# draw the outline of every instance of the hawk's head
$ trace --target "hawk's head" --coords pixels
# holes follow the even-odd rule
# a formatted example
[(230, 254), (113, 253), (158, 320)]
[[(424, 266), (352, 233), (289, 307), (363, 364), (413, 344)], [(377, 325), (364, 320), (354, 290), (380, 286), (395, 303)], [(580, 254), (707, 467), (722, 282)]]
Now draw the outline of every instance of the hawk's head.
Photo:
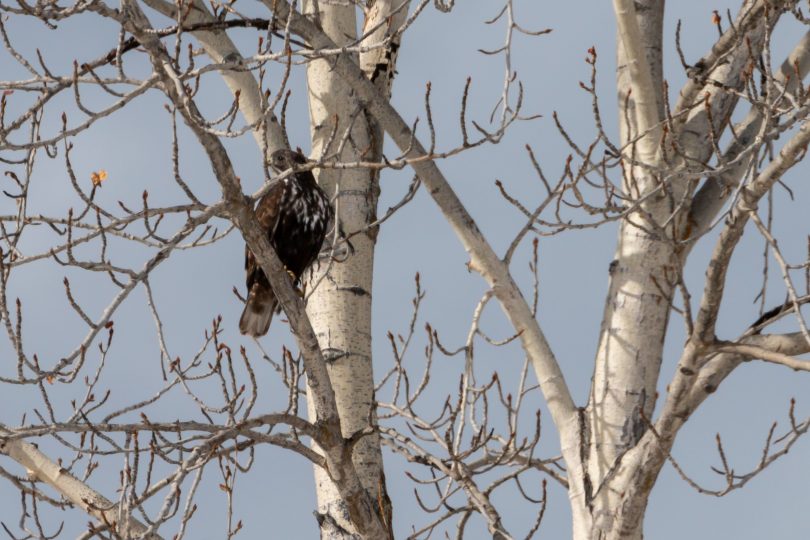
[(270, 160), (270, 165), (274, 172), (278, 174), (292, 168), (297, 165), (302, 165), (307, 163), (307, 158), (302, 153), (286, 149), (279, 149), (272, 153)]

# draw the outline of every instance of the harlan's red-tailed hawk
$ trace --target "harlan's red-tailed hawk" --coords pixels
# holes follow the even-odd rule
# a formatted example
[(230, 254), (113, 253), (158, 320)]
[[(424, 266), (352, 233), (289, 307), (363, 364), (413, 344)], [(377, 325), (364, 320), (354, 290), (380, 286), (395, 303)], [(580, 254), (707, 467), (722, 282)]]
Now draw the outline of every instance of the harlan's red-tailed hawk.
[[(333, 213), (328, 197), (318, 185), (311, 171), (301, 171), (275, 183), (259, 201), (256, 208), (256, 215), (270, 242), (296, 285), (302, 274), (316, 259), (326, 235)], [(267, 333), (274, 312), (278, 311), (278, 303), (266, 276), (258, 264), (253, 253), (246, 246), (246, 281), (248, 292), (247, 301), (239, 323), (241, 333), (252, 336), (261, 336)], [(270, 165), (277, 174), (307, 163), (307, 159), (301, 153), (283, 149), (274, 152), (271, 157)]]

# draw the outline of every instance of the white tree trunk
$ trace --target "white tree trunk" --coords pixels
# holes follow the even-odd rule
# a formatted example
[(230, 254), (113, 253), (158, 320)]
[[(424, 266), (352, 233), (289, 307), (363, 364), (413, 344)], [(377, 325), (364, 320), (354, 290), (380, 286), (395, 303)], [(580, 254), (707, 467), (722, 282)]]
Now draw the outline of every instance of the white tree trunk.
[[(644, 418), (650, 418), (654, 409), (660, 364), (672, 293), (674, 253), (672, 244), (654, 229), (664, 223), (669, 214), (665, 197), (653, 196), (644, 207), (647, 216), (637, 213), (622, 221), (616, 252), (610, 267), (610, 280), (587, 414), (587, 424), (583, 431), (587, 460), (584, 482), (584, 500), (571, 501), (580, 507), (575, 514), (575, 538), (589, 538), (608, 533), (613, 527), (613, 511), (620, 496), (613, 488), (613, 478), (618, 459), (637, 442), (646, 429)], [(617, 53), (619, 70), (617, 75), (618, 99), (621, 111), (626, 107), (630, 122), (620, 122), (622, 146), (649, 129), (650, 135), (640, 140), (634, 150), (635, 159), (657, 166), (659, 122), (664, 118), (661, 94), (661, 25), (663, 18), (663, 0), (645, 0), (643, 14), (637, 17), (632, 2), (614, 1), (618, 24)], [(658, 180), (643, 168), (626, 165), (623, 192), (633, 200), (656, 190)], [(638, 530), (628, 538), (641, 537)]]
[[(313, 291), (308, 303), (308, 312), (329, 365), (344, 437), (348, 437), (376, 422), (371, 337), (371, 311), (374, 250), (377, 230), (373, 228), (354, 235), (376, 220), (376, 209), (379, 191), (378, 173), (367, 170), (324, 169), (317, 173), (320, 185), (334, 198), (339, 236), (349, 235), (351, 244), (348, 258), (331, 264), (323, 262), (313, 270), (307, 286)], [(353, 91), (332, 68), (328, 60), (310, 62), (307, 70), (313, 156), (317, 158), (334, 153), (341, 148), (340, 138), (348, 129), (349, 137), (337, 159), (341, 161), (373, 161), (381, 155), (383, 133), (361, 106)], [(391, 528), (391, 505), (386, 491), (379, 436), (375, 433), (364, 437), (354, 446), (353, 460), (362, 481), (372, 500), (378, 501), (378, 511), (384, 523)], [(307, 1), (304, 10), (318, 18), (322, 29), (338, 45), (345, 45), (356, 39), (356, 11), (354, 6)], [(344, 504), (325, 470), (315, 469), (319, 513), (328, 517), (320, 529), (323, 538), (341, 538), (353, 531), (345, 518)], [(368, 75), (389, 95), (391, 75), (398, 45), (398, 37), (395, 45), (374, 49), (363, 55), (362, 61)], [(387, 19), (391, 9), (390, 1), (372, 3), (364, 26), (369, 27)], [(408, 11), (406, 6), (386, 24), (382, 24), (365, 42), (378, 43), (403, 20)], [(352, 60), (360, 65), (361, 59), (355, 55)]]
[[(687, 237), (695, 224), (688, 218), (696, 181), (680, 174), (688, 170), (690, 165), (677, 155), (661, 156), (672, 133), (661, 130), (665, 122), (662, 53), (663, 0), (614, 0), (617, 19), (618, 99), (621, 136), (625, 159), (623, 191), (631, 200), (644, 199), (639, 209), (622, 221), (616, 253), (610, 268), (610, 281), (590, 397), (582, 430), (587, 457), (581, 497), (571, 490), (575, 538), (641, 538), (647, 499), (669, 449), (648, 432), (655, 408), (664, 341), (675, 287), (688, 248), (677, 242)], [(714, 84), (697, 89), (711, 107), (695, 107), (675, 124), (678, 147), (694, 162), (704, 162), (711, 158), (710, 132), (722, 133), (736, 101), (732, 93), (720, 92)], [(711, 72), (712, 79), (734, 88), (740, 84), (742, 67), (749, 54), (743, 48), (730, 52), (725, 63)], [(761, 47), (765, 19), (751, 16), (750, 2), (740, 10), (748, 19), (737, 18), (737, 28), (745, 29), (753, 51)], [(658, 169), (654, 174), (650, 168), (632, 165), (631, 159)]]

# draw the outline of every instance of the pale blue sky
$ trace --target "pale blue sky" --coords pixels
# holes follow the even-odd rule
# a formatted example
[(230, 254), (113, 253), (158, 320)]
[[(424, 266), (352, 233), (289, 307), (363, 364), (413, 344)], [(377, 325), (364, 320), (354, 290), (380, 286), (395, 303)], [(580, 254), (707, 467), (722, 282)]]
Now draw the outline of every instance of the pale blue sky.
[[(577, 141), (589, 142), (593, 135), (589, 97), (577, 84), (590, 76), (585, 53), (593, 45), (599, 53), (599, 91), (607, 131), (616, 136), (614, 19), (609, 2), (514, 0), (519, 22), (528, 28), (554, 28), (553, 33), (537, 38), (516, 37), (513, 64), (526, 89), (525, 114), (543, 114), (541, 119), (515, 126), (499, 146), (476, 149), (439, 165), (497, 251), (501, 254), (523, 221), (500, 197), (493, 181), (500, 178), (512, 194), (530, 202), (543, 194), (523, 148), (529, 142), (550, 178), (558, 174), (569, 152), (550, 119), (555, 110)], [(426, 193), (420, 191), (413, 202), (383, 226), (379, 237), (374, 280), (374, 363), (378, 374), (392, 364), (385, 331), (404, 332), (409, 318), (414, 273), (419, 271), (427, 294), (418, 327), (429, 320), (450, 348), (463, 344), (473, 309), (485, 288), (481, 278), (466, 271), (464, 251)], [(440, 148), (458, 145), (458, 106), (467, 75), (473, 78), (468, 117), (484, 123), (501, 90), (502, 58), (481, 55), (476, 49), (501, 46), (504, 27), (482, 24), (499, 10), (498, 3), (459, 1), (450, 15), (429, 7), (406, 36), (400, 54), (393, 101), (407, 120), (423, 114), (424, 83), (432, 81), (432, 101)], [(809, 444), (802, 440), (791, 453), (745, 489), (718, 500), (694, 493), (667, 465), (653, 493), (645, 522), (646, 538), (667, 540), (684, 538), (805, 539), (810, 531), (807, 502)], [(579, 404), (586, 402), (616, 231), (608, 226), (540, 239), (540, 320)], [(721, 432), (731, 463), (742, 472), (756, 465), (771, 422), (786, 423), (789, 398), (796, 396), (799, 419), (810, 412), (807, 375), (757, 363), (743, 365), (698, 411), (681, 434), (673, 451), (692, 477), (718, 489), (725, 481), (709, 469), (719, 464), (714, 435)], [(99, 199), (112, 207), (118, 199), (137, 208), (144, 188), (163, 204), (184, 201), (171, 176), (169, 123), (160, 94), (153, 91), (75, 139), (72, 159), (80, 180), (101, 167), (110, 173)], [(243, 284), (242, 240), (235, 233), (213, 247), (174, 254), (151, 278), (173, 356), (191, 357), (202, 342), (202, 334), (216, 314), (223, 314), (226, 342), (256, 350), (236, 329), (240, 307), (230, 289)], [(237, 518), (245, 522), (241, 538), (316, 538), (312, 472), (304, 459), (277, 448), (259, 450), (252, 474), (237, 479)], [(29, 352), (50, 363), (69, 352), (84, 332), (83, 324), (64, 301), (63, 268), (44, 260), (15, 274), (10, 289), (24, 301)], [(149, 396), (160, 386), (159, 353), (142, 288), (135, 291), (115, 317), (116, 336), (102, 387), (112, 389), (111, 401), (123, 405)], [(73, 57), (85, 62), (106, 52), (115, 41), (117, 29), (93, 16), (60, 24), (58, 33), (46, 32), (41, 24), (13, 21), (7, 29), (15, 45), (27, 55), (39, 46), (48, 62), (64, 73)], [(677, 18), (683, 19), (682, 42), (688, 62), (700, 58), (716, 36), (710, 12), (735, 7), (736, 2), (670, 1), (665, 32), (665, 75), (674, 94), (685, 80), (674, 50), (674, 29)], [(735, 255), (719, 327), (720, 338), (732, 338), (759, 316), (753, 300), (759, 287), (762, 239), (749, 229)], [(786, 178), (797, 199), (793, 203), (780, 188), (773, 197), (784, 213), (774, 224), (785, 253), (793, 262), (804, 260), (810, 221), (805, 207), (810, 194), (805, 163)], [(61, 157), (37, 162), (29, 213), (61, 213), (78, 204), (66, 177)], [(388, 488), (394, 502), (397, 537), (427, 521), (418, 511), (401, 459), (385, 453)], [(207, 477), (198, 501), (205, 510), (192, 521), (189, 538), (224, 538), (224, 494), (216, 488), (217, 476)], [(182, 173), (194, 190), (207, 203), (217, 199), (218, 188), (198, 144), (186, 136), (181, 143)], [(66, 272), (87, 312), (96, 317), (116, 291), (108, 282), (71, 270)], [(255, 190), (261, 183), (259, 154), (251, 136), (225, 142), (245, 187)], [(523, 359), (518, 346), (479, 351), (477, 370), (485, 378), (495, 369), (513, 386)], [(555, 539), (571, 536), (567, 494), (550, 482), (548, 510), (538, 537)], [(293, 77), (288, 127), (291, 144), (309, 149), (309, 135), (303, 78)], [(37, 389), (5, 386), (1, 422), (16, 425), (22, 412), (41, 405)], [(510, 532), (521, 537), (532, 524), (535, 509), (513, 498), (496, 498)], [(684, 335), (680, 319), (673, 315), (662, 372), (661, 392), (672, 373)], [(411, 179), (408, 171), (383, 173), (381, 211), (400, 198)], [(149, 415), (166, 420), (200, 416), (189, 399), (179, 393)], [(713, 235), (700, 243), (687, 269), (687, 280), (697, 300)], [(438, 358), (435, 396), (455, 387), (462, 359)], [(18, 519), (19, 495), (10, 484), (0, 482), (0, 520), (12, 526)], [(791, 48), (803, 29), (786, 17), (775, 38), (775, 63)], [(212, 73), (200, 101), (213, 115), (229, 97)], [(42, 131), (53, 134), (62, 110), (79, 119), (68, 94), (51, 105)], [(272, 356), (292, 340), (285, 325), (275, 324), (263, 342)], [(121, 460), (91, 478), (95, 488), (112, 496)], [(258, 407), (269, 412), (287, 401), (276, 382), (264, 387)], [(510, 330), (494, 304), (485, 315), (486, 328), (495, 336), (507, 336)], [(547, 414), (539, 452), (544, 457), (556, 454), (559, 445)], [(50, 231), (30, 231), (23, 248), (33, 254), (54, 241)], [(148, 252), (119, 243), (111, 248), (119, 261), (142, 261)], [(52, 527), (65, 518), (72, 538), (87, 519), (76, 511), (48, 519)], [(5, 53), (0, 53), (0, 72), (4, 79), (26, 76)], [(83, 388), (53, 388), (54, 400), (63, 404), (83, 393)], [(514, 267), (522, 286), (530, 286), (525, 248)], [(242, 30), (233, 34), (248, 52), (255, 48), (255, 34)], [(418, 370), (425, 336), (419, 335), (408, 360)], [(769, 306), (782, 301), (785, 292), (773, 274)], [(13, 212), (13, 202), (1, 198), (0, 213)], [(3, 376), (15, 371), (13, 360), (0, 364)], [(259, 375), (274, 380), (270, 368), (261, 365)], [(3, 338), (0, 348), (9, 359), (10, 346)], [(18, 471), (9, 461), (0, 459), (1, 466)], [(536, 397), (531, 405), (546, 410)], [(90, 108), (101, 108), (88, 95)]]

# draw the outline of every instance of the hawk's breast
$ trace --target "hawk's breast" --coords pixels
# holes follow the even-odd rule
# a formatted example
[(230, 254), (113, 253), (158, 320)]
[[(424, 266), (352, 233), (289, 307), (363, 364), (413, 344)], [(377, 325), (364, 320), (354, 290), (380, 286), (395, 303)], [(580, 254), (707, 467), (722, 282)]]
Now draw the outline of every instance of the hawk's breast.
[(293, 177), (285, 180), (285, 188), (279, 204), (278, 220), (271, 236), (271, 241), (285, 266), (298, 277), (316, 258), (323, 242), (331, 214), (328, 200), (317, 185), (310, 187)]

